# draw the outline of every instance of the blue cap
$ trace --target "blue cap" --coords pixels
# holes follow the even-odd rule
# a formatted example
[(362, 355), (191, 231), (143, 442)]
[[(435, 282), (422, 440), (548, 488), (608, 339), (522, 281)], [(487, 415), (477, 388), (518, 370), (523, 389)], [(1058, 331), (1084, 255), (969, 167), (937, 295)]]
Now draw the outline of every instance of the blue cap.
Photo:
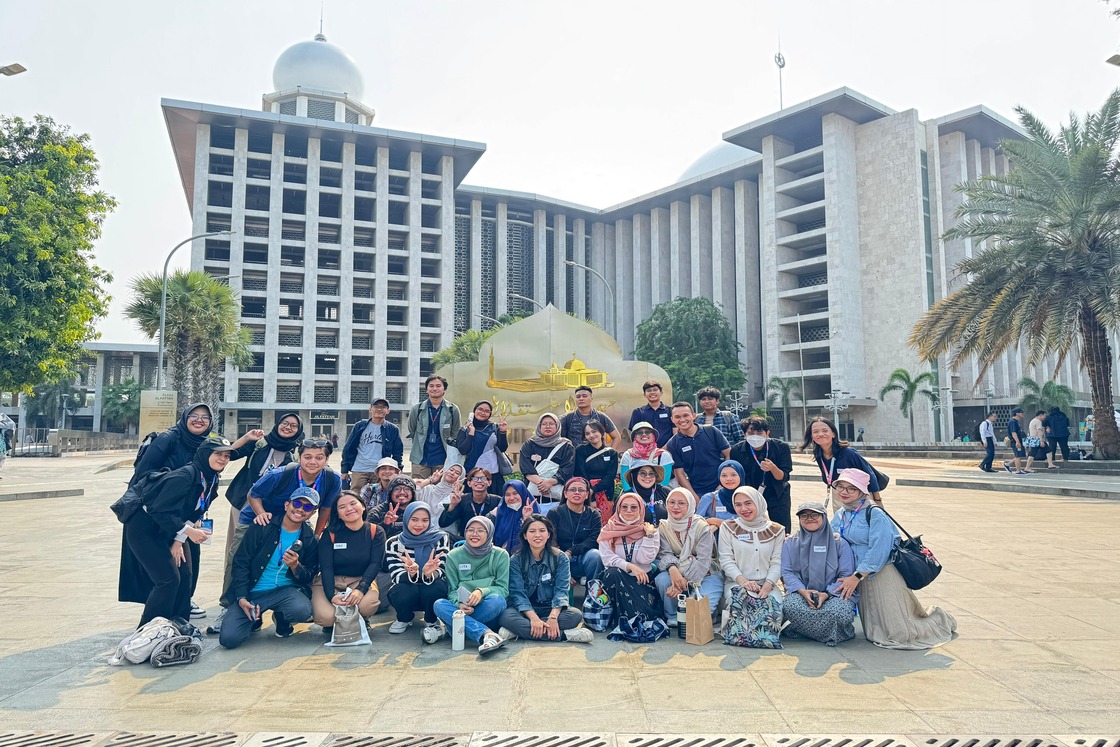
[(312, 488), (308, 487), (300, 487), (291, 493), (288, 500), (290, 501), (299, 498), (304, 498), (314, 506), (317, 507), (320, 505), (320, 497), (318, 492)]
[(1012, 409), (1010, 413), (1011, 417), (1012, 416), (1023, 413), (1024, 412), (1021, 408), (1015, 407), (1017, 408)]

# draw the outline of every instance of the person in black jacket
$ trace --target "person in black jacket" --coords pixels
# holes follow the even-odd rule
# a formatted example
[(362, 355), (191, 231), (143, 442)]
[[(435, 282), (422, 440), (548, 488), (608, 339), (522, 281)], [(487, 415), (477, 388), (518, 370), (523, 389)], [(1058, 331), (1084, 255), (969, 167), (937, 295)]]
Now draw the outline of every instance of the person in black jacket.
[(377, 481), (377, 469), (380, 461), (388, 457), (394, 459), (399, 469), (403, 464), (403, 444), (398, 426), (386, 420), (390, 408), (387, 399), (380, 398), (373, 401), (369, 409), (370, 418), (359, 422), (352, 429), (343, 448), (341, 467), (341, 476), (343, 480), (350, 479), (350, 489), (360, 491), (366, 485)]
[(743, 466), (746, 476), (744, 484), (759, 489), (765, 498), (769, 517), (786, 528), (787, 535), (791, 533), (791, 505), (789, 477), (793, 467), (790, 448), (785, 443), (770, 438), (770, 426), (768, 418), (753, 416), (745, 420), (746, 437), (731, 447), (730, 458)]
[(267, 525), (252, 524), (235, 554), (232, 581), (223, 594), (223, 599), (231, 608), (222, 623), (219, 641), (224, 648), (236, 648), (247, 640), (265, 611), (273, 610), (276, 636), (282, 638), (291, 635), (294, 622), (304, 622), (312, 616), (310, 586), (316, 574), (318, 563), (318, 543), (308, 521), (319, 505), (319, 494), (312, 488), (303, 487), (296, 490), (284, 504), (284, 513), (273, 516)]
[(1069, 445), (1070, 421), (1067, 415), (1056, 406), (1050, 408), (1045, 425), (1052, 455), (1056, 456), (1057, 452), (1060, 446), (1063, 461), (1069, 461)]
[(448, 508), (439, 516), (438, 523), (440, 529), (450, 530), (457, 540), (462, 537), (462, 530), (471, 517), (482, 515), (486, 515), (498, 507), (502, 498), (489, 492), (493, 476), (487, 469), (476, 467), (468, 472), (464, 486), (470, 490), (470, 494), (464, 497), (462, 489), (453, 490), (449, 498)]
[(381, 528), (364, 520), (365, 507), (355, 491), (343, 491), (336, 502), (336, 517), (319, 543), (319, 562), (320, 574), (312, 584), (312, 601), (314, 621), (324, 628), (325, 633), (332, 633), (336, 615), (335, 606), (356, 606), (367, 623), (378, 608), (380, 591), (375, 580), (382, 567), (385, 549), (385, 533)]
[(601, 575), (604, 566), (598, 548), (598, 536), (602, 528), (600, 511), (588, 504), (591, 489), (588, 480), (582, 477), (573, 477), (566, 482), (563, 489), (563, 501), (550, 515), (550, 519), (555, 527), (557, 547), (569, 557), (572, 579), (586, 578), (588, 583)]
[(198, 447), (190, 464), (169, 472), (156, 483), (150, 495), (143, 497), (143, 509), (135, 512), (124, 526), (119, 581), (119, 600), (144, 603), (140, 626), (158, 616), (186, 623), (189, 618), (195, 555), (183, 548), (187, 540), (196, 545), (209, 539), (211, 532), (196, 525), (216, 497), (220, 473), (228, 463), (232, 445), (224, 438), (213, 436), (203, 441)]

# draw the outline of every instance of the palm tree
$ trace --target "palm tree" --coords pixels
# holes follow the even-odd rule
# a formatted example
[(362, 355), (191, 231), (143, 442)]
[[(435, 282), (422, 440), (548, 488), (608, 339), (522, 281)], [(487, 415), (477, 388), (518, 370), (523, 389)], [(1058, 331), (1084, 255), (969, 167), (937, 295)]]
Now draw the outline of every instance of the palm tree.
[(63, 428), (65, 424), (65, 414), (75, 412), (82, 407), (83, 403), (81, 396), (74, 384), (74, 376), (35, 387), (25, 401), (26, 413), (35, 418), (37, 423), (48, 423), (47, 427)]
[(141, 389), (139, 382), (133, 379), (126, 379), (116, 384), (110, 384), (105, 386), (102, 393), (102, 407), (101, 412), (103, 421), (126, 431), (130, 425), (139, 422)]
[[(168, 363), (170, 380), (182, 402), (202, 401), (217, 405), (226, 359), (238, 366), (246, 366), (253, 360), (249, 349), (249, 333), (239, 325), (241, 309), (235, 292), (226, 284), (203, 272), (191, 271), (178, 271), (168, 276), (167, 293), (165, 351)], [(149, 338), (155, 338), (159, 333), (162, 284), (162, 274), (140, 275), (132, 281), (133, 299), (125, 312)]]
[(885, 401), (885, 396), (892, 392), (900, 392), (900, 398), (899, 409), (904, 416), (909, 418), (911, 437), (911, 443), (916, 441), (915, 429), (913, 415), (913, 405), (919, 394), (926, 397), (932, 405), (938, 403), (938, 393), (932, 390), (920, 388), (924, 384), (934, 385), (937, 381), (932, 371), (923, 372), (915, 377), (907, 370), (903, 368), (897, 368), (891, 373), (886, 383), (879, 392), (879, 401)]
[(1089, 379), (1095, 420), (1094, 447), (1098, 458), (1120, 458), (1120, 435), (1113, 416), (1112, 370), (1114, 353), (1109, 346), (1109, 332), (1120, 327), (1120, 162), (1115, 156), (1120, 139), (1120, 93), (1117, 89), (1098, 112), (1070, 120), (1056, 135), (1025, 109), (1017, 109), (1027, 139), (1001, 141), (1001, 148), (1015, 166), (1008, 174), (983, 176), (957, 187), (967, 198), (956, 211), (960, 222), (945, 236), (986, 242), (987, 248), (957, 265), (957, 271), (970, 279), (966, 286), (934, 304), (913, 329), (909, 342), (927, 362), (951, 352), (950, 364), (973, 355), (982, 365), (981, 376), (1006, 352), (1026, 344), (1028, 363), (1037, 364), (1046, 354), (1057, 353), (1059, 367), (1078, 342), (1080, 359)]
[(1034, 380), (1028, 377), (1022, 377), (1018, 383), (1019, 388), (1028, 391), (1021, 399), (1019, 406), (1027, 413), (1032, 413), (1041, 410), (1049, 412), (1050, 408), (1055, 407), (1067, 413), (1072, 411), (1075, 395), (1071, 388), (1053, 381), (1046, 381), (1041, 386)]
[(792, 432), (789, 415), (794, 393), (797, 392), (800, 396), (800, 382), (795, 378), (783, 378), (779, 376), (774, 376), (767, 382), (767, 392), (766, 407), (770, 409), (780, 407), (783, 414), (784, 434), (786, 439), (790, 439)]

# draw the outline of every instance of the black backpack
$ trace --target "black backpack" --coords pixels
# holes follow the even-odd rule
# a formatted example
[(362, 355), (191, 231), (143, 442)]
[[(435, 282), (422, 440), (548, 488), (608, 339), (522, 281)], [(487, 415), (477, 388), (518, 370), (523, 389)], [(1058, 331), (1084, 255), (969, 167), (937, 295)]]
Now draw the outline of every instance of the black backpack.
[[(123, 496), (109, 506), (122, 524), (127, 523), (138, 510), (142, 509), (145, 497), (153, 493), (154, 489), (171, 470), (168, 466), (159, 470), (149, 473), (128, 487)], [(141, 450), (146, 447), (142, 445)]]

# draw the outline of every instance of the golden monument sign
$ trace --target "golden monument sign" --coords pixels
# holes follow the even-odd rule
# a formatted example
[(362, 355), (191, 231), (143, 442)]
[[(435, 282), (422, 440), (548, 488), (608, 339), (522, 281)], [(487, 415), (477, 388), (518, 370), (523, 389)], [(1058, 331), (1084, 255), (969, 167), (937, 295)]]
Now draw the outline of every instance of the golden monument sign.
[(646, 403), (642, 393), (642, 383), (653, 378), (663, 384), (663, 400), (671, 403), (672, 389), (667, 373), (655, 364), (623, 359), (621, 348), (611, 336), (599, 328), (567, 314), (550, 305), (537, 313), (499, 330), (481, 348), (478, 361), (456, 363), (438, 370), (449, 382), (448, 397), (459, 405), (466, 417), (475, 402), (485, 400), (494, 403), (494, 417), (505, 416), (512, 429), (532, 431), (540, 414), (552, 412), (560, 416), (575, 409), (574, 390), (581, 386), (592, 387), (595, 397), (594, 406), (609, 415), (619, 428), (626, 429), (633, 409)]

